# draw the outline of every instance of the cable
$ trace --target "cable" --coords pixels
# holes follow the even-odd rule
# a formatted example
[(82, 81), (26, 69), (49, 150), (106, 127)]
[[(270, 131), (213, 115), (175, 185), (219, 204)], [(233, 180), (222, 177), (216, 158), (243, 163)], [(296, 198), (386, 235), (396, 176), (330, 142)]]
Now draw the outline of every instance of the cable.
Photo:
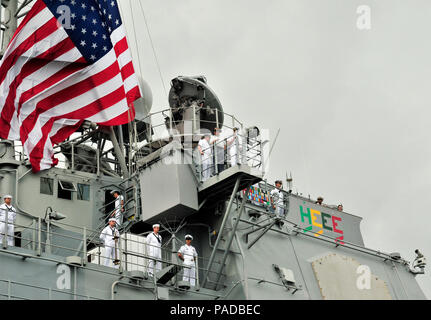
[(131, 13), (132, 25), (134, 34), (135, 46), (137, 51), (138, 57), (139, 72), (142, 77), (142, 75), (141, 63), (139, 49), (137, 39), (137, 37), (135, 25), (133, 12), (132, 5), (132, 0), (130, 0), (129, 3)]
[(167, 90), (164, 82), (160, 66), (157, 55), (152, 38), (144, 10), (142, 5), (141, 0), (138, 0), (142, 13), (146, 27), (150, 42), (155, 59), (156, 64), (158, 69), (159, 74), (163, 87), (166, 97), (168, 96)]

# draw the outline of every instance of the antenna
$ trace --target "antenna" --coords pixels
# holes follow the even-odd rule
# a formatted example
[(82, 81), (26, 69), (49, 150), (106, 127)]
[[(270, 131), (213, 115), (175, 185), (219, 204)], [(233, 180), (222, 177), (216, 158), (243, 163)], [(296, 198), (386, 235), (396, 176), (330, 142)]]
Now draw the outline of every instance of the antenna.
[(291, 171), (290, 174), (289, 178), (286, 171), (286, 180), (288, 188), (289, 193), (291, 193), (293, 189), (293, 181), (292, 175)]

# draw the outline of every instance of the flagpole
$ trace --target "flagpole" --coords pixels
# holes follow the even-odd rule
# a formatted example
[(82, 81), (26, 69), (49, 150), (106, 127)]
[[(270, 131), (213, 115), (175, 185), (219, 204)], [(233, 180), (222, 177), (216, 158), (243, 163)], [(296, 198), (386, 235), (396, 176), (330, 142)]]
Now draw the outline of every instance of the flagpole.
[[(17, 18), (16, 13), (18, 9), (18, 0), (10, 0), (9, 2), (1, 1), (0, 10), (0, 18), (1, 20), (3, 6), (5, 6), (4, 13), (5, 19), (2, 24), (4, 25), (5, 29), (2, 33), (1, 41), (0, 59), (2, 58), (7, 48), (9, 43), (13, 36), (17, 28)], [(10, 141), (10, 147), (13, 151), (12, 152), (12, 158), (14, 158), (15, 150), (15, 146), (13, 141)], [(8, 141), (10, 140), (0, 138), (0, 141)], [(5, 144), (6, 147), (9, 144)]]

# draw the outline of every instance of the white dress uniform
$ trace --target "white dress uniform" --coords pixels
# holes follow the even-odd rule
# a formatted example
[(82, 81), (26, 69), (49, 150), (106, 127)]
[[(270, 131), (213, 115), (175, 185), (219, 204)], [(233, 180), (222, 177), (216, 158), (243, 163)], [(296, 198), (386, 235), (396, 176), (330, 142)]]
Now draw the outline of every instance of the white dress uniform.
[[(101, 233), (100, 238), (102, 242), (103, 240), (105, 247), (105, 260), (104, 264), (105, 266), (109, 266), (110, 262), (111, 261), (115, 260), (115, 245), (114, 236), (120, 237), (120, 234), (116, 227), (112, 228), (108, 225), (109, 226), (105, 227)], [(119, 259), (120, 261), (119, 249), (117, 244), (117, 259)], [(114, 265), (113, 264), (114, 268), (119, 268), (119, 265)]]
[(123, 213), (121, 209), (122, 209), (121, 202), (124, 201), (124, 197), (121, 195), (120, 195), (116, 198), (115, 203), (115, 214), (116, 224), (119, 228), (120, 227), (122, 223)]
[[(147, 252), (149, 256), (154, 258), (161, 259), (162, 257), (161, 247), (162, 243), (162, 238), (160, 234), (156, 234), (153, 232), (148, 235), (146, 239), (147, 247)], [(150, 259), (148, 263), (148, 275), (153, 276), (156, 271), (157, 272), (162, 269), (162, 265), (160, 261), (157, 261)], [(154, 271), (154, 264), (155, 266), (155, 272)]]
[[(16, 219), (16, 210), (13, 206), (9, 206), (5, 203), (4, 203), (0, 205), (0, 246), (3, 241), (3, 237), (7, 234), (7, 244), (10, 246), (14, 246), (14, 226)], [(6, 211), (8, 216), (8, 221), (6, 221)]]
[(205, 181), (211, 177), (212, 169), (212, 149), (210, 146), (209, 142), (205, 139), (201, 139), (199, 142), (199, 146), (200, 146), (204, 154), (202, 156), (201, 154), (202, 168), (202, 180)]
[(193, 246), (185, 244), (185, 245), (182, 246), (178, 252), (182, 254), (184, 261), (183, 263), (184, 267), (183, 281), (188, 281), (193, 286), (195, 286), (196, 275), (195, 260), (197, 257), (197, 252)]
[(276, 188), (271, 191), (271, 196), (273, 200), (274, 204), (276, 208), (276, 214), (281, 217), (285, 216), (284, 215), (284, 201), (283, 203), (284, 196), (282, 191)]
[(239, 162), (240, 164), (240, 153), (239, 155), (240, 147), (240, 140), (236, 133), (234, 133), (232, 138), (229, 141), (229, 153), (231, 166), (236, 166)]

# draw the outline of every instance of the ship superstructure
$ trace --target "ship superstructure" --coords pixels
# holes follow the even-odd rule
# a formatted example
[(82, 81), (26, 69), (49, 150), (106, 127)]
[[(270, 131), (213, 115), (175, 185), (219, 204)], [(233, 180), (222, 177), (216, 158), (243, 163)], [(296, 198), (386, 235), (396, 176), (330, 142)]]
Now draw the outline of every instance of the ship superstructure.
[[(5, 140), (0, 141), (0, 195), (11, 194), (18, 216), (15, 226), (15, 246), (0, 243), (0, 297), (8, 299), (285, 299), (426, 299), (414, 277), (424, 272), (425, 261), (420, 257), (412, 264), (395, 253), (385, 253), (365, 247), (360, 230), (360, 217), (323, 205), (283, 189), (285, 216), (277, 216), (270, 192), (276, 187), (265, 181), (265, 169), (270, 143), (258, 126), (244, 124), (236, 117), (224, 111), (222, 104), (204, 76), (179, 76), (171, 81), (168, 109), (151, 113), (151, 90), (141, 78), (141, 85), (146, 97), (134, 105), (139, 116), (127, 125), (115, 127), (102, 127), (86, 121), (73, 137), (56, 146), (56, 155), (60, 160), (60, 166), (37, 173), (32, 172), (30, 164), (19, 143)], [(118, 244), (118, 266), (105, 266), (106, 253), (99, 236), (115, 209), (114, 189), (124, 195), (124, 209)], [(177, 254), (186, 234), (193, 234), (193, 245), (197, 251), (195, 287), (182, 280), (184, 267)], [(212, 146), (211, 166), (204, 168), (211, 171), (207, 180), (198, 146), (203, 136), (214, 133), (217, 128), (224, 133)], [(155, 222), (161, 224), (162, 258), (151, 257), (145, 240)], [(149, 260), (161, 261), (162, 269), (152, 278), (148, 273)], [(16, 13), (17, 1), (10, 0), (8, 9), (14, 6)]]

